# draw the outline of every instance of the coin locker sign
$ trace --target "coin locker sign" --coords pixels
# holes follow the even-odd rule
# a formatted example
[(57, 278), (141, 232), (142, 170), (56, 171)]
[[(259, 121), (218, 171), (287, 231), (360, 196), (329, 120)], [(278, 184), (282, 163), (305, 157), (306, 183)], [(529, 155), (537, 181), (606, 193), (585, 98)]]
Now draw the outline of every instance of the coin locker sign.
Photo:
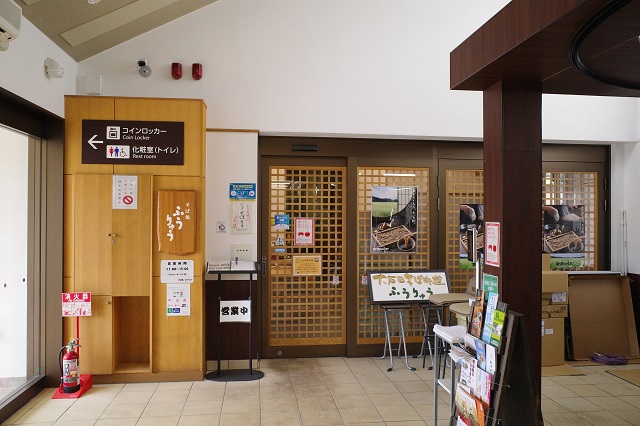
[(82, 120), (82, 164), (127, 164), (150, 165), (184, 165), (184, 122), (133, 121), (109, 120)]

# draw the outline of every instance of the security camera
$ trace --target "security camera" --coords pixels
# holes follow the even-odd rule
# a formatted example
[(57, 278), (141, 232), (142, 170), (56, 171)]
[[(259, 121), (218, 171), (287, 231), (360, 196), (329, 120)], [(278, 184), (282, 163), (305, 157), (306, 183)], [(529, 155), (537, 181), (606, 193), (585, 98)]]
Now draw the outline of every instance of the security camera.
[(148, 66), (148, 62), (147, 59), (141, 59), (137, 61), (137, 69), (140, 76), (146, 78), (150, 76), (152, 72), (151, 68)]

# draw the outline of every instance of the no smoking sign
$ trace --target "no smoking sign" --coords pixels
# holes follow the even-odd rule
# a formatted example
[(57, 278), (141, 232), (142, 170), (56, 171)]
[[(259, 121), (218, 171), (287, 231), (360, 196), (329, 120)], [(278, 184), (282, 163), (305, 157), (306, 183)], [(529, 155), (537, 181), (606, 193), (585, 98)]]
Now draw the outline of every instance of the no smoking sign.
[(112, 192), (112, 209), (137, 209), (138, 187), (138, 176), (128, 176), (114, 175), (112, 185), (113, 185)]

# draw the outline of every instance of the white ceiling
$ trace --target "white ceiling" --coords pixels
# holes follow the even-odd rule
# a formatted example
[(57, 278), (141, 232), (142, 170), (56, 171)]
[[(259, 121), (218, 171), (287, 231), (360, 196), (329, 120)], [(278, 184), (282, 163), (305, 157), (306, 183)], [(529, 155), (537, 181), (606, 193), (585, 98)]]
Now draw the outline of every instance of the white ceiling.
[(102, 0), (96, 4), (89, 4), (87, 0), (14, 0), (22, 7), (23, 15), (53, 41), (78, 62), (171, 21), (212, 3), (217, 0)]

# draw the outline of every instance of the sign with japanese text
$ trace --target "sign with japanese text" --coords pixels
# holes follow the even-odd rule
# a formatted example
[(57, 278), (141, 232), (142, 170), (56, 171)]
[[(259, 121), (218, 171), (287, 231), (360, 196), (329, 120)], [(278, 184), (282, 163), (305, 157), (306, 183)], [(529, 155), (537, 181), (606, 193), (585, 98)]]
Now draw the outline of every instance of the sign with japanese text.
[(62, 293), (62, 313), (63, 317), (91, 316), (91, 293), (87, 292), (75, 292), (73, 293)]
[(161, 260), (160, 279), (161, 283), (192, 283), (194, 280), (194, 260)]
[(184, 122), (129, 121), (115, 120), (82, 120), (82, 164), (132, 164), (155, 165), (184, 165)]
[(231, 201), (248, 200), (256, 200), (256, 183), (230, 183), (229, 193), (229, 197)]
[(485, 264), (488, 265), (498, 267), (500, 266), (500, 223), (496, 222), (485, 222)]
[(190, 316), (190, 285), (181, 283), (173, 283), (167, 285), (167, 316)]
[(312, 255), (308, 256), (293, 256), (293, 276), (317, 276), (321, 275), (322, 263), (322, 256), (318, 255)]
[(236, 322), (251, 323), (251, 300), (238, 300), (236, 301), (220, 301), (220, 322)]
[(251, 233), (252, 229), (252, 203), (241, 201), (232, 203), (232, 233)]
[(300, 246), (307, 245), (314, 245), (314, 233), (315, 229), (314, 224), (314, 218), (306, 218), (298, 217), (294, 219), (294, 230), (295, 234), (294, 241), (294, 245)]
[(429, 299), (430, 295), (434, 294), (449, 293), (448, 276), (446, 270), (412, 270), (408, 271), (370, 271), (368, 274), (368, 280), (370, 292), (371, 304), (394, 303), (423, 303)]
[(273, 225), (275, 229), (282, 230), (289, 230), (290, 228), (290, 216), (287, 214), (276, 214), (273, 219)]
[(178, 255), (184, 255), (196, 252), (196, 191), (190, 190), (158, 190), (158, 196), (157, 219), (157, 233), (160, 252)]
[(114, 175), (112, 179), (112, 209), (137, 209), (138, 197), (138, 176), (130, 176)]

